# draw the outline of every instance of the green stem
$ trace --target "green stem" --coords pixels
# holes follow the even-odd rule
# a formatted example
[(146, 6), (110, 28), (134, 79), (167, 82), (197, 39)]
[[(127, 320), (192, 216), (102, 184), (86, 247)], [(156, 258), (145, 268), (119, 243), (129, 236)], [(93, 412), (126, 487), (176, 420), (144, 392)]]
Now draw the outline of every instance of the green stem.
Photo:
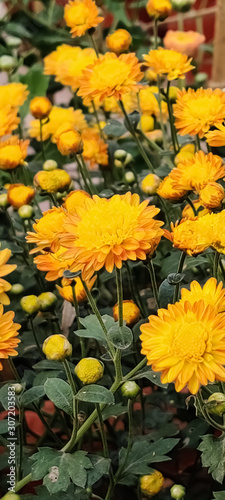
[(23, 429), (24, 423), (24, 410), (23, 408), (19, 408), (19, 418), (18, 437), (19, 451), (18, 455), (17, 472), (17, 480), (18, 482), (21, 478), (22, 470), (23, 452), (24, 434), (24, 427)]
[(220, 259), (220, 253), (216, 251), (215, 252), (214, 256), (213, 269), (213, 275), (216, 279), (218, 282), (218, 267)]
[(94, 114), (96, 121), (99, 131), (100, 135), (103, 141), (104, 140), (105, 142), (105, 139), (101, 128), (99, 119), (97, 111), (94, 100), (92, 100), (92, 103)]
[(109, 458), (109, 453), (107, 441), (102, 415), (99, 403), (96, 403), (96, 409), (98, 416), (100, 426), (100, 430), (103, 447), (103, 454), (105, 458)]
[(98, 58), (99, 58), (99, 53), (97, 45), (94, 38), (92, 34), (89, 33), (89, 34), (91, 41), (93, 47), (95, 51)]
[(144, 302), (143, 304), (142, 298), (139, 293), (138, 287), (135, 287), (134, 284), (132, 272), (131, 270), (128, 262), (125, 262), (125, 264), (127, 271), (128, 276), (129, 286), (131, 293), (131, 295), (134, 301), (138, 306), (140, 310), (142, 317), (144, 318), (148, 316), (148, 312), (146, 308)]
[(68, 443), (63, 447), (61, 451), (64, 452), (68, 453), (72, 451), (77, 441), (76, 442), (78, 427), (78, 400), (73, 395), (73, 427), (71, 437)]
[(40, 137), (41, 149), (43, 161), (44, 163), (46, 159), (45, 154), (43, 140), (43, 127), (42, 120), (40, 120)]
[(43, 416), (41, 411), (36, 403), (33, 403), (33, 406), (35, 410), (41, 421), (46, 428), (46, 430), (48, 433), (59, 446), (61, 447), (63, 443), (62, 442), (55, 433), (54, 433), (47, 420), (45, 420), (44, 416)]
[(175, 153), (178, 153), (179, 149), (179, 145), (177, 137), (176, 129), (174, 124), (174, 120), (172, 107), (171, 102), (169, 97), (170, 81), (168, 81), (167, 84), (167, 89), (166, 96), (170, 123), (172, 140)]
[(98, 193), (97, 190), (92, 181), (92, 179), (86, 164), (85, 162), (82, 154), (80, 154), (81, 163), (83, 168), (84, 173), (86, 176), (90, 185), (90, 188), (92, 192), (92, 194), (96, 194)]
[(82, 178), (84, 183), (84, 187), (87, 192), (91, 195), (92, 195), (92, 191), (88, 183), (85, 175), (83, 171), (83, 168), (79, 160), (78, 155), (76, 155), (77, 167), (78, 165), (78, 170)]
[(153, 294), (156, 301), (157, 307), (160, 308), (159, 300), (158, 296), (158, 292), (156, 279), (154, 267), (152, 260), (153, 259), (151, 259), (147, 261), (147, 267), (149, 272), (152, 288)]
[(123, 297), (122, 278), (122, 273), (120, 268), (119, 270), (116, 266), (116, 276), (117, 292), (117, 296), (119, 315), (119, 326), (122, 327), (123, 325)]
[(196, 135), (196, 140), (198, 151), (202, 150), (201, 149), (200, 139), (198, 135)]
[(76, 395), (77, 393), (76, 385), (75, 384), (70, 368), (69, 364), (67, 359), (66, 358), (63, 362), (64, 369), (67, 377), (67, 379), (70, 385), (73, 392), (73, 395)]
[(165, 131), (163, 120), (162, 105), (162, 99), (160, 85), (160, 78), (157, 74), (158, 97), (159, 108), (160, 114), (160, 127), (162, 132), (163, 138), (163, 146), (164, 150), (167, 150), (168, 148), (167, 140), (166, 136)]
[(33, 335), (37, 348), (42, 358), (45, 358), (44, 354), (40, 345), (38, 339), (35, 329), (33, 318), (30, 314), (30, 322)]
[[(72, 287), (72, 291), (74, 308), (75, 308), (77, 322), (77, 326), (78, 330), (82, 327), (81, 326), (79, 318), (79, 307), (78, 302), (76, 297), (75, 288), (75, 282), (71, 285)], [(80, 337), (80, 341), (81, 353), (82, 358), (84, 358), (86, 356), (86, 352), (85, 341), (82, 337)]]
[[(177, 274), (182, 273), (183, 268), (186, 256), (186, 252), (182, 252), (179, 262), (177, 272)], [(177, 302), (179, 294), (180, 287), (180, 283), (177, 283), (175, 286), (174, 297), (173, 301), (174, 303)]]
[(158, 20), (156, 19), (155, 18), (153, 27), (154, 35), (154, 49), (157, 50), (158, 48)]
[(159, 201), (162, 206), (163, 211), (165, 216), (165, 220), (168, 227), (170, 228), (170, 225), (171, 223), (167, 207), (165, 202), (163, 198), (158, 194), (157, 194)]
[(20, 491), (23, 487), (31, 481), (32, 477), (31, 473), (30, 473), (18, 482), (16, 483), (15, 488), (15, 492), (16, 492)]
[(187, 200), (193, 211), (195, 217), (196, 215), (197, 217), (197, 212), (193, 203), (190, 197), (188, 195)]

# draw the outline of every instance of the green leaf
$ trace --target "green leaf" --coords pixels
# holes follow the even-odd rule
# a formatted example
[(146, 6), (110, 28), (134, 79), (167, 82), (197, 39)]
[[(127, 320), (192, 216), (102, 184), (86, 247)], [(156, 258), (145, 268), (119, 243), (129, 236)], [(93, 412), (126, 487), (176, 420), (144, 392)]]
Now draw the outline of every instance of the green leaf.
[(115, 418), (124, 414), (127, 413), (127, 406), (125, 406), (121, 403), (120, 403), (113, 405), (113, 407), (109, 406), (105, 408), (104, 409), (102, 412), (102, 416), (103, 420), (107, 420), (108, 418), (113, 417)]
[(13, 36), (15, 36), (22, 39), (27, 38), (32, 38), (32, 33), (28, 31), (24, 25), (20, 24), (17, 22), (10, 22), (5, 24), (4, 29), (7, 33)]
[(146, 378), (152, 382), (154, 384), (165, 389), (168, 387), (168, 384), (162, 384), (161, 379), (160, 381), (161, 374), (157, 372), (152, 371), (151, 369), (146, 367), (147, 368), (142, 369), (133, 379), (137, 380), (142, 378)]
[(39, 385), (41, 386), (36, 386), (29, 389), (25, 392), (22, 395), (20, 399), (20, 405), (23, 407), (28, 406), (32, 403), (36, 401), (45, 395), (45, 390), (43, 385)]
[(202, 453), (201, 458), (203, 467), (207, 467), (213, 478), (222, 485), (225, 473), (225, 439), (223, 435), (218, 438), (213, 435), (209, 435), (202, 436), (202, 441), (198, 448)]
[(222, 492), (213, 492), (214, 497), (213, 500), (224, 500), (225, 498), (225, 491), (220, 491)]
[(44, 385), (45, 392), (47, 396), (55, 405), (57, 407), (63, 410), (72, 416), (73, 414), (73, 395), (72, 390), (69, 384), (63, 380), (55, 378), (51, 378), (46, 381)]
[[(95, 315), (90, 315), (84, 318), (80, 318), (80, 322), (84, 328), (83, 330), (79, 330), (75, 331), (75, 334), (79, 336), (79, 337), (96, 339), (98, 342), (105, 346), (107, 345), (107, 344), (104, 332), (98, 320)], [(103, 315), (102, 318), (107, 330), (108, 330), (115, 324), (114, 320), (111, 316), (105, 315)]]
[(109, 390), (102, 386), (95, 384), (91, 384), (93, 385), (88, 385), (79, 390), (75, 397), (77, 399), (84, 402), (97, 403), (114, 404), (114, 395)]
[(33, 65), (25, 75), (20, 75), (20, 81), (28, 86), (29, 95), (24, 105), (20, 107), (20, 116), (23, 118), (28, 114), (30, 101), (36, 96), (45, 96), (48, 87), (49, 81), (49, 77), (43, 74), (43, 68), (41, 64), (37, 63), (37, 64)]
[(107, 120), (107, 123), (103, 130), (107, 135), (111, 135), (115, 137), (119, 137), (126, 133), (127, 131), (124, 125), (118, 121), (114, 119), (109, 119), (111, 120)]
[[(87, 495), (85, 490), (80, 488), (81, 487), (76, 487), (71, 483), (68, 489), (63, 495), (63, 500), (85, 500), (87, 499)], [(52, 500), (53, 498), (45, 486), (38, 486), (35, 490), (35, 496), (31, 494), (20, 495), (21, 500)], [(62, 500), (62, 495), (60, 492), (54, 494), (54, 500)]]
[(65, 373), (64, 371), (54, 370), (46, 370), (38, 372), (34, 379), (33, 383), (33, 387), (36, 386), (40, 386), (40, 385), (44, 386), (44, 385), (47, 380), (47, 379), (54, 378), (59, 378), (64, 379), (66, 378)]
[(63, 366), (61, 362), (52, 360), (53, 361), (49, 360), (45, 359), (47, 360), (43, 360), (37, 363), (33, 366), (34, 369), (39, 371), (46, 370), (62, 370), (63, 368)]
[(185, 275), (180, 273), (169, 273), (167, 277), (161, 284), (159, 288), (159, 299), (160, 307), (165, 308), (167, 308), (168, 304), (173, 303), (174, 291), (174, 286), (179, 283), (184, 279)]
[(109, 474), (110, 460), (103, 457), (94, 455), (89, 455), (89, 458), (91, 462), (93, 468), (89, 470), (88, 469), (87, 478), (87, 486), (90, 487), (98, 481), (105, 474)]
[(132, 344), (133, 340), (133, 335), (131, 329), (126, 326), (124, 326), (120, 327), (118, 323), (117, 324), (111, 327), (108, 331), (109, 336), (110, 340), (115, 347), (122, 350), (126, 349)]
[[(7, 434), (9, 430), (8, 419), (3, 419), (5, 420), (0, 420), (0, 435), (2, 435)], [(15, 422), (15, 426), (16, 428), (19, 424), (20, 426), (19, 422)]]

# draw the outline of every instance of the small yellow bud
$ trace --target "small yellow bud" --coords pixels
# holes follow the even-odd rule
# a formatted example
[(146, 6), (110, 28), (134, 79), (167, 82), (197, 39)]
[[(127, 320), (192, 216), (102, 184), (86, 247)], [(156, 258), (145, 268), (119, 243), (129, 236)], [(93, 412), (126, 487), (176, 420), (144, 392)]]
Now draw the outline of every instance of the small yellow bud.
[(57, 169), (58, 167), (58, 165), (56, 161), (55, 160), (49, 159), (50, 160), (46, 160), (43, 165), (43, 170), (47, 171), (51, 171)]
[(135, 177), (133, 172), (132, 171), (129, 171), (125, 172), (125, 178), (127, 183), (129, 184), (133, 184), (135, 181)]
[(133, 156), (129, 153), (127, 153), (126, 156), (124, 163), (124, 167), (125, 166), (132, 162), (133, 160)]
[(4, 55), (0, 57), (0, 68), (2, 71), (6, 71), (6, 72), (10, 71), (16, 67), (17, 63), (16, 59), (13, 57), (8, 55)]
[(115, 159), (120, 160), (123, 162), (124, 161), (125, 161), (127, 154), (127, 152), (126, 151), (122, 149), (117, 149), (119, 150), (116, 150), (114, 155)]
[(9, 492), (5, 495), (4, 496), (3, 498), (2, 496), (2, 500), (20, 500), (21, 497), (18, 495), (10, 491), (11, 492)]
[(157, 82), (157, 73), (154, 71), (150, 69), (147, 69), (145, 73), (145, 78), (150, 82)]
[(147, 496), (151, 496), (155, 495), (162, 489), (164, 481), (164, 477), (163, 476), (160, 472), (155, 470), (152, 474), (143, 476), (140, 479), (140, 484), (142, 493)]
[(33, 208), (29, 205), (22, 205), (18, 210), (18, 215), (23, 219), (30, 219), (33, 215)]
[(179, 88), (174, 86), (170, 86), (169, 91), (169, 97), (170, 101), (175, 102), (177, 100), (177, 96), (179, 89)]
[(36, 96), (38, 97), (33, 98), (30, 103), (30, 111), (34, 118), (41, 120), (48, 117), (52, 107), (52, 105), (50, 101), (47, 97), (40, 97)]
[(89, 357), (91, 358), (84, 358), (76, 365), (75, 369), (75, 373), (79, 379), (84, 383), (82, 384), (91, 384), (95, 383), (102, 378), (104, 371), (104, 367), (102, 363), (97, 359), (93, 358)]
[(40, 303), (40, 310), (44, 312), (50, 309), (54, 306), (56, 301), (57, 301), (57, 297), (51, 292), (42, 292), (38, 297), (38, 299)]
[(115, 167), (119, 168), (123, 168), (124, 165), (123, 164), (120, 160), (115, 159), (114, 162)]
[(18, 383), (12, 384), (11, 388), (12, 386), (14, 390), (16, 395), (20, 395), (23, 390), (23, 386), (21, 384)]
[(144, 132), (148, 132), (154, 130), (154, 118), (151, 116), (146, 115), (142, 115), (138, 125), (138, 129), (142, 130)]
[(140, 387), (137, 385), (135, 381), (128, 381), (124, 383), (121, 388), (121, 393), (122, 391), (123, 396), (133, 400), (134, 399), (136, 398), (140, 391)]
[[(126, 323), (126, 325), (131, 325), (133, 324), (139, 319), (140, 315), (140, 310), (137, 305), (132, 301), (134, 300), (124, 300), (123, 303), (123, 319)], [(113, 310), (113, 316), (116, 322), (117, 320), (118, 322), (119, 314), (119, 310), (118, 303), (114, 305)]]
[(22, 308), (26, 313), (30, 315), (34, 314), (38, 312), (40, 308), (40, 303), (37, 296), (33, 295), (30, 295), (23, 297), (20, 302)]
[(48, 360), (51, 360), (62, 361), (71, 356), (72, 354), (72, 346), (68, 340), (64, 335), (59, 334), (55, 334), (50, 336), (44, 341), (42, 349)]
[(7, 195), (7, 193), (4, 193), (0, 194), (0, 207), (3, 208), (7, 207), (9, 205)]
[(149, 195), (152, 195), (156, 193), (159, 186), (161, 182), (161, 180), (157, 175), (153, 174), (149, 174), (142, 180), (141, 184), (141, 188), (143, 192)]

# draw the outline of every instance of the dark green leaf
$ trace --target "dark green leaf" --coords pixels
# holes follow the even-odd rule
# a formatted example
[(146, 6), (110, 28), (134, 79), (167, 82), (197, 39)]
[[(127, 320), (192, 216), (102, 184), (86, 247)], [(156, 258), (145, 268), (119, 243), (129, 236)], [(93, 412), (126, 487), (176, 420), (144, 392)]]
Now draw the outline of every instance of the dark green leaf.
[(36, 401), (45, 395), (45, 391), (44, 386), (43, 386), (39, 385), (41, 386), (36, 386), (29, 389), (23, 393), (20, 399), (20, 405), (23, 407), (28, 406), (32, 403)]
[(122, 350), (127, 348), (132, 344), (133, 340), (133, 335), (131, 329), (126, 326), (124, 326), (120, 327), (118, 323), (117, 324), (111, 327), (108, 332), (110, 340), (115, 347)]
[(32, 99), (36, 96), (45, 96), (48, 87), (49, 81), (49, 77), (43, 74), (43, 67), (38, 63), (33, 65), (25, 75), (20, 75), (20, 81), (28, 86), (29, 95), (23, 106), (20, 107), (20, 115), (23, 119), (26, 116), (29, 110), (29, 104)]
[(225, 439), (223, 435), (218, 438), (213, 435), (209, 435), (202, 436), (202, 441), (198, 448), (202, 453), (201, 458), (203, 467), (207, 467), (215, 480), (222, 484), (224, 478), (225, 472)]
[(125, 133), (127, 131), (124, 125), (118, 121), (114, 119), (109, 119), (111, 120), (107, 120), (107, 123), (103, 130), (107, 135), (111, 135), (115, 137), (119, 137)]
[(48, 378), (44, 385), (44, 388), (47, 396), (56, 406), (72, 416), (73, 414), (73, 395), (71, 387), (68, 383), (61, 379), (53, 378)]
[(17, 22), (8, 22), (10, 23), (6, 23), (4, 28), (7, 33), (11, 35), (15, 36), (22, 39), (27, 38), (32, 38), (32, 33), (27, 30), (24, 25), (20, 24)]
[[(8, 419), (3, 419), (5, 420), (0, 420), (0, 435), (3, 435), (8, 433), (10, 429), (8, 422)], [(16, 428), (19, 424), (19, 422), (15, 422), (15, 426)]]
[(110, 459), (107, 459), (103, 457), (94, 455), (89, 455), (88, 459), (89, 458), (91, 462), (93, 468), (89, 470), (88, 469), (87, 478), (87, 486), (90, 487), (100, 479), (104, 474), (108, 474), (110, 465)]
[(225, 498), (225, 491), (220, 491), (222, 492), (213, 492), (214, 497), (213, 500), (224, 500)]
[(91, 384), (93, 385), (88, 385), (79, 390), (75, 397), (77, 399), (81, 401), (93, 403), (97, 403), (114, 404), (114, 395), (109, 390), (102, 386), (95, 384)]
[[(97, 339), (96, 340), (103, 345), (107, 345), (107, 343), (105, 335), (103, 330), (98, 320), (95, 315), (90, 315), (84, 318), (80, 318), (80, 322), (84, 328), (83, 330), (78, 330), (74, 333), (80, 337)], [(107, 330), (108, 330), (115, 324), (114, 320), (111, 316), (105, 315), (103, 315), (102, 318)]]
[(116, 403), (113, 407), (109, 406), (105, 408), (102, 412), (102, 416), (103, 420), (107, 420), (108, 418), (113, 417), (115, 418), (126, 413), (127, 413), (127, 406), (123, 406), (122, 402), (117, 404)]
[(136, 380), (143, 378), (147, 378), (149, 380), (154, 384), (165, 389), (168, 387), (168, 384), (162, 384), (161, 380), (160, 379), (161, 374), (157, 372), (152, 371), (150, 368), (146, 367), (141, 371), (134, 377), (132, 377)]

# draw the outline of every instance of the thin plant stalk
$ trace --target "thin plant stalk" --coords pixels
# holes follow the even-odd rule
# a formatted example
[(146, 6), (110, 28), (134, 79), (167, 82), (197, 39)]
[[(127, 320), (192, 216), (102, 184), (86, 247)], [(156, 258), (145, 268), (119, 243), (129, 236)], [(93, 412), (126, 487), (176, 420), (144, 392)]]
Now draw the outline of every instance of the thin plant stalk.
[[(179, 262), (177, 272), (177, 274), (182, 273), (182, 272), (184, 265), (186, 256), (186, 252), (182, 252)], [(180, 285), (180, 283), (177, 283), (175, 286), (174, 297), (173, 302), (176, 303), (178, 299), (179, 295)]]
[(90, 36), (91, 43), (95, 51), (98, 58), (99, 58), (99, 53), (97, 45), (93, 36), (90, 32), (89, 34), (89, 38)]
[(193, 202), (189, 196), (188, 195), (187, 200), (193, 211), (194, 216), (197, 216), (197, 210), (196, 210)]
[(152, 260), (153, 259), (149, 259), (147, 263), (147, 267), (149, 272), (152, 288), (153, 294), (156, 301), (157, 307), (160, 308), (158, 293), (156, 278), (155, 273), (154, 266)]
[[(78, 302), (76, 297), (75, 288), (75, 282), (73, 282), (71, 286), (72, 286), (72, 291), (74, 308), (76, 313), (77, 325), (78, 331), (81, 327), (81, 326), (79, 318), (79, 307)], [(80, 341), (81, 353), (82, 358), (84, 358), (86, 356), (86, 352), (85, 341), (82, 337), (80, 337)]]
[(41, 149), (43, 161), (44, 163), (46, 159), (44, 148), (43, 137), (43, 124), (41, 118), (40, 121), (40, 139)]
[(218, 282), (218, 268), (220, 260), (220, 253), (216, 251), (215, 252), (214, 256), (213, 269), (213, 275), (216, 279)]
[(30, 318), (29, 316), (32, 331), (35, 342), (38, 350), (42, 358), (45, 358), (37, 336), (34, 324), (33, 318), (30, 314)]

